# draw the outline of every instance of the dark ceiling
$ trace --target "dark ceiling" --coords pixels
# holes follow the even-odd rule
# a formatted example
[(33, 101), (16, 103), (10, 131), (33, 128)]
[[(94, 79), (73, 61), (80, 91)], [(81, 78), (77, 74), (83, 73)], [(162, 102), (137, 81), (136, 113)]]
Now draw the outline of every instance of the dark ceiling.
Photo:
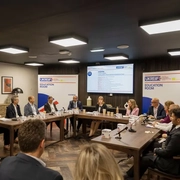
[[(27, 57), (34, 55), (38, 57), (35, 61), (51, 64), (58, 63), (58, 59), (68, 58), (70, 57), (79, 60), (83, 63), (100, 62), (108, 62), (103, 58), (103, 54), (126, 53), (129, 57), (129, 59), (136, 60), (162, 56), (168, 56), (167, 49), (180, 48), (180, 32), (167, 33), (158, 35), (149, 35), (138, 26), (139, 21), (152, 21), (162, 19), (177, 18), (180, 14), (180, 0), (97, 0), (45, 0), (37, 1), (29, 0), (19, 1), (16, 0), (12, 1), (0, 1), (0, 45), (12, 44), (29, 48), (29, 53), (18, 55), (12, 55), (0, 52), (0, 61), (22, 64), (25, 62), (34, 60)], [(69, 33), (75, 33), (88, 39), (88, 45), (65, 48), (48, 42), (48, 37), (62, 35)], [(97, 53), (91, 53), (90, 49), (97, 47), (104, 47), (106, 51)], [(73, 52), (71, 56), (58, 54), (61, 49), (67, 49)], [(128, 44), (130, 48), (122, 50), (115, 48), (121, 44)]]

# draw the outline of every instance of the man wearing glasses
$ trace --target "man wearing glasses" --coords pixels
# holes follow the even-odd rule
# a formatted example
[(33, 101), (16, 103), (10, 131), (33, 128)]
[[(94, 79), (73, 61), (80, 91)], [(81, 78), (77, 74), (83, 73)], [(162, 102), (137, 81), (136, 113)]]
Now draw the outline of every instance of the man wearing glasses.
[(163, 105), (159, 103), (159, 99), (157, 98), (153, 98), (151, 101), (151, 106), (150, 106), (148, 111), (147, 114), (150, 119), (162, 119), (166, 117), (166, 113), (164, 109), (164, 106)]

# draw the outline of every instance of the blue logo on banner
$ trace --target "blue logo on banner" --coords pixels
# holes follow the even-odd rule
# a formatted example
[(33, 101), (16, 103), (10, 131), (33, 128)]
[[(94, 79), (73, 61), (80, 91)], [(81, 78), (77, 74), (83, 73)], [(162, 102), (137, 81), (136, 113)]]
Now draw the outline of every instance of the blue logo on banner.
[(40, 78), (40, 81), (43, 82), (51, 82), (52, 80), (52, 78)]
[(145, 79), (145, 81), (160, 81), (161, 79), (161, 77), (159, 76), (146, 76)]

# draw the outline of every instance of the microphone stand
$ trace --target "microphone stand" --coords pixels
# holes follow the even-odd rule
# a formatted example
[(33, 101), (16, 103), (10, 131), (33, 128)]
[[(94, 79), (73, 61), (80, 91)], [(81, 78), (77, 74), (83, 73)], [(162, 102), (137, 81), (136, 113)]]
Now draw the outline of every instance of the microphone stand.
[(128, 127), (126, 127), (119, 132), (114, 135), (120, 135), (116, 137), (114, 138), (116, 139), (120, 139), (118, 140), (122, 139), (121, 135), (121, 131), (122, 133), (123, 131), (128, 129)]
[(142, 116), (140, 116), (132, 123), (130, 123), (130, 124), (129, 132), (133, 132), (133, 133), (137, 131), (133, 129), (132, 126), (132, 125), (136, 123), (136, 121)]

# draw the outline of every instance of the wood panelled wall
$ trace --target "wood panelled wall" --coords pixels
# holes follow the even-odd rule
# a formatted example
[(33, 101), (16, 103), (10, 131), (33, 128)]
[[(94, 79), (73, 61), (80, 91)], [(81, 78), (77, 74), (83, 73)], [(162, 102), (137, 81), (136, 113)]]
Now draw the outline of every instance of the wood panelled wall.
[[(87, 80), (86, 76), (87, 72), (87, 64), (71, 65), (64, 65), (60, 64), (52, 65), (45, 65), (44, 67), (40, 67), (39, 70), (39, 74), (78, 74), (79, 76), (79, 93), (78, 95), (83, 104), (86, 105), (86, 100), (89, 95), (91, 96), (93, 104), (94, 105), (96, 104), (98, 96), (103, 95), (104, 98), (106, 103), (111, 104), (115, 107), (117, 106), (122, 107), (127, 100), (131, 98), (135, 99), (141, 111), (142, 103), (142, 73), (145, 72), (162, 71), (175, 70), (179, 70), (180, 68), (180, 57), (158, 57), (160, 58), (155, 58), (144, 60), (140, 60), (128, 61), (129, 64), (130, 63), (134, 63), (134, 93), (133, 95), (117, 94), (113, 94), (112, 98), (111, 96), (110, 98), (109, 94), (99, 94), (87, 93), (87, 83), (86, 85)], [(171, 93), (170, 91), (168, 95), (167, 93), (167, 100), (171, 100)], [(114, 64), (118, 64), (117, 61), (116, 63), (112, 63)], [(119, 62), (122, 63), (127, 63), (127, 62)], [(101, 65), (102, 65), (106, 63), (101, 63)], [(153, 96), (156, 97), (156, 95)]]

